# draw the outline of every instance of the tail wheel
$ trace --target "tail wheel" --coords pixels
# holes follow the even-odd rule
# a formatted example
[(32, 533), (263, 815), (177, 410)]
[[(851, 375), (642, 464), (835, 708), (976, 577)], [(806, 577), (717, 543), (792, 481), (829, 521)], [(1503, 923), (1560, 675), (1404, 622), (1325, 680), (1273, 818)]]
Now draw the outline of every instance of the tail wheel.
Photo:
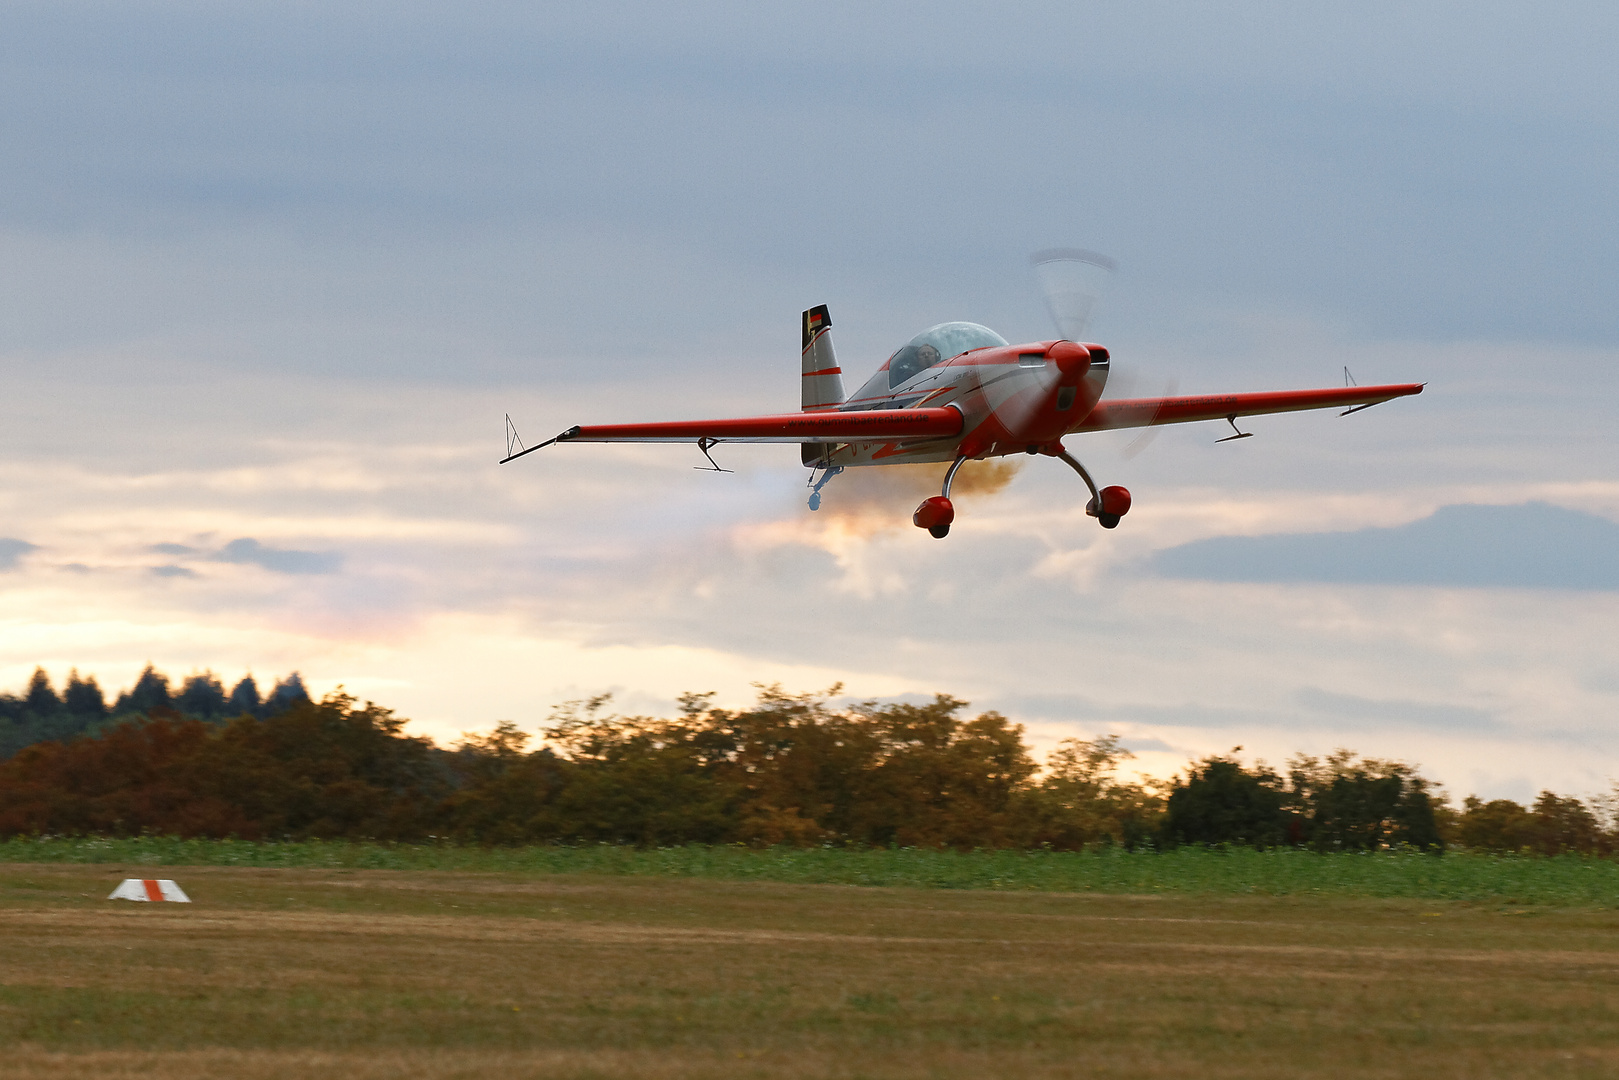
[(928, 531), (932, 537), (940, 539), (945, 538), (950, 530), (950, 524), (937, 524), (929, 527)]
[(1119, 525), (1121, 518), (1119, 514), (1103, 513), (1097, 514), (1097, 520), (1102, 527), (1108, 529), (1114, 529)]

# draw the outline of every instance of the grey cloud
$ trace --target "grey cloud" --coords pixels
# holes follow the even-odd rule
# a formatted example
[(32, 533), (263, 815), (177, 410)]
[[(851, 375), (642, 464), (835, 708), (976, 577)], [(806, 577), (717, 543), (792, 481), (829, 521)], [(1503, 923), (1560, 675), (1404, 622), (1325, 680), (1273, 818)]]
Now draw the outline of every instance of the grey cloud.
[(148, 550), (153, 553), (174, 556), (181, 556), (195, 554), (197, 549), (186, 545), (175, 543), (160, 543), (149, 546)]
[(215, 561), (239, 564), (253, 564), (273, 572), (289, 574), (324, 574), (336, 572), (341, 567), (342, 557), (338, 554), (266, 547), (253, 538), (241, 538), (231, 542), (212, 557)]
[(158, 577), (169, 578), (183, 577), (188, 578), (193, 578), (197, 576), (194, 571), (184, 567), (170, 564), (157, 566), (150, 569), (151, 574)]
[(1334, 533), (1211, 538), (1158, 552), (1149, 565), (1166, 577), (1242, 582), (1304, 582), (1619, 590), (1619, 525), (1597, 516), (1537, 502), (1511, 506), (1456, 505), (1442, 508), (1431, 516), (1403, 526)]
[[(1265, 307), (1339, 312), (1379, 333), (1616, 338), (1619, 317), (1603, 291), (1612, 277), (1614, 79), (1590, 10), (1577, 15), (1499, 13), (1462, 33), (1449, 14), (1408, 14), (1395, 35), (1379, 16), (1101, 15), (1070, 5), (989, 21), (973, 5), (942, 8), (923, 26), (902, 13), (829, 14), (822, 35), (795, 33), (789, 15), (628, 4), (616, 20), (499, 10), (415, 11), (394, 21), (385, 47), (367, 20), (327, 11), (111, 5), (7, 12), (14, 91), (0, 99), (0, 127), (19, 166), (0, 176), (0, 221), (27, 233), (133, 235), (132, 264), (150, 270), (162, 235), (240, 227), (214, 261), (193, 250), (153, 277), (114, 271), (86, 305), (85, 268), (109, 257), (70, 258), (10, 303), (7, 332), (55, 342), (134, 289), (153, 289), (123, 317), (168, 329), (220, 312), (224, 326), (283, 318), (295, 326), (334, 306), (464, 338), (467, 327), (544, 352), (596, 349), (634, 358), (639, 345), (686, 338), (700, 356), (717, 337), (743, 353), (773, 338), (754, 311), (800, 311), (799, 289), (876, 296), (910, 331), (953, 312), (1005, 326), (1023, 319), (1045, 330), (1030, 289), (1015, 271), (1030, 247), (1081, 239), (1122, 256), (1141, 292), (1110, 316), (1139, 333), (1161, 324), (1181, 297), (1223, 309), (1237, 295)], [(1043, 64), (1040, 80), (1005, 80), (1005, 66), (1051, 36), (1089, 45)], [(346, 368), (398, 374), (398, 347), (365, 326), (373, 352), (338, 351)], [(261, 242), (262, 223), (321, 243), (314, 257)], [(955, 168), (955, 146), (975, 161), (1042, 159), (1038, 171)], [(457, 342), (455, 376), (497, 365)], [(328, 362), (289, 340), (280, 364)], [(511, 250), (481, 250), (471, 236), (520, 236)], [(571, 241), (601, 252), (585, 264)], [(1081, 217), (1090, 236), (1062, 236)], [(421, 269), (453, 261), (457, 274)]]
[(1619, 671), (1609, 670), (1601, 670), (1584, 673), (1578, 681), (1583, 688), (1603, 693), (1619, 693)]
[(19, 539), (9, 538), (0, 538), (0, 572), (15, 569), (22, 557), (37, 549), (37, 545)]
[(1495, 716), (1484, 710), (1463, 706), (1393, 699), (1375, 699), (1339, 693), (1313, 687), (1303, 687), (1295, 692), (1294, 698), (1304, 708), (1337, 720), (1370, 722), (1379, 726), (1408, 725), (1426, 729), (1459, 729), (1480, 732), (1498, 732), (1502, 727)]

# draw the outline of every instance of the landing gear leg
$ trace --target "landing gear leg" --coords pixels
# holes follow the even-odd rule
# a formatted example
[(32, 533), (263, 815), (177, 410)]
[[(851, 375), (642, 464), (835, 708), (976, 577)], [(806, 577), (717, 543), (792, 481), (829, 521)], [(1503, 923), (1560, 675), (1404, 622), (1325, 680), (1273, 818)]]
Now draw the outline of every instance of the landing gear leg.
[(942, 485), (942, 497), (949, 499), (950, 492), (954, 477), (959, 469), (967, 459), (966, 457), (957, 457), (947, 472)]
[(1130, 508), (1130, 494), (1124, 487), (1111, 486), (1099, 491), (1093, 479), (1083, 465), (1064, 449), (1059, 449), (1055, 455), (1065, 462), (1081, 476), (1091, 494), (1091, 498), (1086, 507), (1086, 513), (1096, 518), (1102, 527), (1112, 529), (1117, 527), (1122, 517)]
[(822, 501), (820, 492), (822, 487), (834, 477), (840, 474), (843, 470), (843, 466), (827, 466), (819, 481), (815, 481), (814, 470), (810, 473), (810, 484), (812, 491), (808, 501), (809, 509), (813, 511), (818, 510)]
[(926, 528), (934, 538), (943, 538), (948, 535), (954, 516), (954, 510), (949, 495), (955, 474), (967, 459), (966, 457), (956, 457), (944, 479), (941, 495), (927, 499), (919, 506), (913, 516), (913, 523), (919, 527)]

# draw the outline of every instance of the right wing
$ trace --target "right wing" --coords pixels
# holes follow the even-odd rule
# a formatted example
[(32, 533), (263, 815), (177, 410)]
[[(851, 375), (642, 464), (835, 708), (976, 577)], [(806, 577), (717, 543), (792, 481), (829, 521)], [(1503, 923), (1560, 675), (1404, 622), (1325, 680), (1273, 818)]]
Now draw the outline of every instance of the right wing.
[(828, 410), (727, 419), (577, 426), (544, 443), (510, 455), (502, 463), (556, 442), (695, 442), (819, 443), (870, 442), (957, 437), (962, 433), (965, 418), (958, 408), (946, 407), (852, 411)]
[(1364, 407), (1423, 391), (1423, 384), (1393, 384), (1377, 386), (1171, 397), (1101, 401), (1073, 431), (1142, 427), (1284, 412), (1340, 407)]

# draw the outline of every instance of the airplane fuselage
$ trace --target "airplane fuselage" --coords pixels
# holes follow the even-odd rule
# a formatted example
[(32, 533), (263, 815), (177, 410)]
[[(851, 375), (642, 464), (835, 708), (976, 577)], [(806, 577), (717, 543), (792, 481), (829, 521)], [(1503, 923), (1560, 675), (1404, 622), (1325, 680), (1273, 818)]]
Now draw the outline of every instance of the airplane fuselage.
[[(843, 466), (945, 461), (1032, 452), (1053, 443), (1085, 421), (1100, 400), (1108, 377), (1109, 354), (1103, 346), (1052, 340), (1022, 344), (984, 344), (920, 367), (906, 351), (920, 349), (925, 360), (928, 343), (917, 346), (931, 331), (895, 353), (869, 381), (835, 409), (849, 411), (952, 407), (964, 417), (960, 434), (947, 438), (844, 443), (830, 449), (825, 459), (827, 465)], [(967, 342), (974, 330), (1000, 341), (991, 331), (971, 324), (944, 324), (962, 328)]]

